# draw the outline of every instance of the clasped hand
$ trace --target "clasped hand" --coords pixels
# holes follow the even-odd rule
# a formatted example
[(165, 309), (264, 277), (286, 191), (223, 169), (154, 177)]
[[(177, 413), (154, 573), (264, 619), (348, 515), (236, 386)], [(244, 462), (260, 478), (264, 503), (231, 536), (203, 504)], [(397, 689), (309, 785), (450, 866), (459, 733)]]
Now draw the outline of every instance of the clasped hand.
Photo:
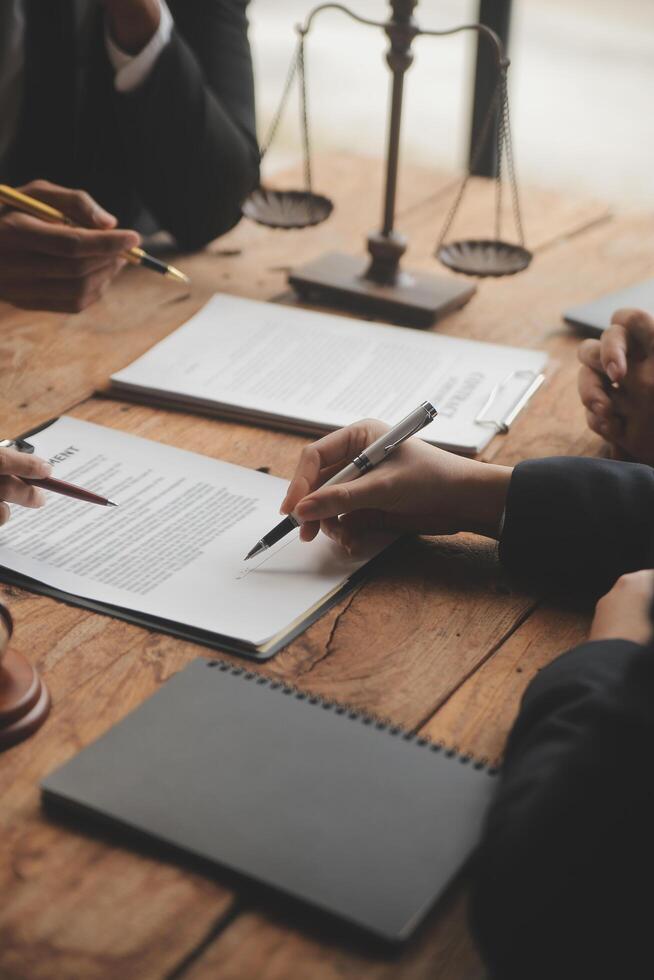
[(585, 407), (589, 427), (610, 442), (615, 457), (654, 465), (654, 319), (642, 310), (622, 309), (613, 314), (612, 323), (599, 340), (585, 340), (579, 350), (580, 368), (578, 382), (580, 397)]

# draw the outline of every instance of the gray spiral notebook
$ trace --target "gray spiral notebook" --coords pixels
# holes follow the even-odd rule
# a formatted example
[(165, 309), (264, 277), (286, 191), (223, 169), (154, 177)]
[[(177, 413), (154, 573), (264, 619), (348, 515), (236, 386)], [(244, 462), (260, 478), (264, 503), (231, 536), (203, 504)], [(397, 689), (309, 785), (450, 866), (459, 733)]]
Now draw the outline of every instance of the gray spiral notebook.
[(44, 805), (78, 817), (93, 815), (152, 838), (225, 869), (236, 872), (317, 907), (394, 943), (408, 938), (475, 849), (494, 784), (491, 771), (478, 762), (405, 734), (380, 722), (219, 661), (198, 659), (105, 735), (47, 778), (42, 785)]

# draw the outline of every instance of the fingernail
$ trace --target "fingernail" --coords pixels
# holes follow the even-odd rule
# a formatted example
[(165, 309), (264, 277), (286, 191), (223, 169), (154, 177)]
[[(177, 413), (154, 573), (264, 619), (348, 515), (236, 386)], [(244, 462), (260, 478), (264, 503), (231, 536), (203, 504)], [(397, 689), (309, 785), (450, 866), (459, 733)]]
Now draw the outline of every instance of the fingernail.
[(39, 461), (38, 465), (37, 474), (38, 477), (47, 477), (51, 475), (53, 468), (50, 464), (44, 461), (43, 462)]
[(34, 495), (33, 499), (36, 507), (41, 507), (45, 505), (47, 500), (47, 495), (41, 490), (33, 487), (34, 491)]
[(615, 383), (619, 380), (620, 374), (620, 370), (618, 364), (614, 361), (610, 361), (607, 366), (606, 370), (607, 374), (611, 381), (611, 382)]
[(592, 402), (591, 407), (591, 412), (596, 415), (602, 415), (606, 413), (607, 407), (604, 401), (597, 401)]

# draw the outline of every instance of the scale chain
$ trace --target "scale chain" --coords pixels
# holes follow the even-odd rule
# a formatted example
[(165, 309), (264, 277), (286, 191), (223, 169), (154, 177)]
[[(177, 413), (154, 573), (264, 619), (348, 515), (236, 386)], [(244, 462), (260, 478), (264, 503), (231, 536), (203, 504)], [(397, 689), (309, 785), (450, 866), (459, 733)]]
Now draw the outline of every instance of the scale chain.
[(300, 120), (303, 146), (305, 187), (307, 191), (312, 192), (312, 177), (307, 98), (305, 50), (305, 32), (300, 32), (296, 50), (290, 64), (281, 98), (279, 104), (265, 138), (260, 147), (259, 157), (261, 162), (274, 140), (287, 104), (293, 82), (297, 73), (299, 78), (300, 100)]
[(496, 112), (499, 106), (500, 92), (500, 79), (498, 81), (481, 128), (477, 145), (473, 153), (469, 168), (459, 186), (458, 192), (451, 206), (444, 223), (437, 245), (437, 252), (442, 245), (457, 212), (473, 171), (478, 161)]
[(493, 120), (497, 118), (496, 164), (495, 239), (501, 241), (501, 228), (503, 185), (503, 166), (505, 162), (510, 187), (513, 215), (520, 246), (524, 246), (524, 237), (513, 153), (506, 69), (502, 68), (496, 86), (480, 131), (477, 144), (472, 155), (468, 171), (460, 184), (459, 189), (447, 215), (437, 244), (436, 251), (441, 248), (458, 211), (469, 181), (479, 159), (482, 148), (485, 143)]
[(305, 59), (305, 34), (301, 33), (298, 52), (298, 66), (300, 89), (301, 123), (301, 128), (303, 144), (305, 179), (305, 188), (308, 192), (312, 192), (312, 182), (311, 159), (307, 102), (306, 70)]
[(505, 92), (501, 76), (498, 80), (498, 112), (496, 132), (496, 184), (495, 207), (495, 241), (501, 241), (502, 210), (503, 184), (503, 163), (505, 143), (503, 101)]
[(274, 115), (265, 138), (260, 147), (259, 158), (262, 160), (270, 147), (275, 137), (290, 94), (291, 87), (297, 70), (301, 52), (303, 45), (303, 38), (300, 37), (289, 67), (286, 80), (278, 107)]
[(506, 76), (504, 76), (503, 83), (504, 92), (503, 97), (503, 108), (505, 139), (505, 145), (507, 164), (507, 168), (509, 175), (509, 181), (511, 190), (514, 219), (519, 240), (519, 245), (524, 246), (524, 236), (519, 199), (519, 194), (514, 162), (512, 140), (510, 117), (510, 111)]

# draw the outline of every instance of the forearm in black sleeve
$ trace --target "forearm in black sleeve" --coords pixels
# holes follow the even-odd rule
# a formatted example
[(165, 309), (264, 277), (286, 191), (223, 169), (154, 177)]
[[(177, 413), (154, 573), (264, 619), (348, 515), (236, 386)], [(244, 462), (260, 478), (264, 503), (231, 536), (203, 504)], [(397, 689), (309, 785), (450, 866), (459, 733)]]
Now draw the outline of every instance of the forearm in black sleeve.
[(529, 687), (508, 744), (506, 757), (474, 871), (471, 911), (474, 935), (493, 976), (505, 980), (581, 980), (585, 978), (628, 976), (627, 957), (646, 957), (641, 976), (654, 975), (654, 951), (647, 930), (639, 932), (638, 884), (653, 874), (654, 807), (651, 770), (654, 741), (654, 652), (627, 641), (593, 642), (573, 650), (545, 669)]
[(247, 33), (246, 0), (187, 0), (169, 4), (176, 20), (172, 36), (145, 82), (132, 92), (114, 95), (135, 186), (142, 201), (164, 229), (170, 232), (183, 248), (198, 248), (231, 228), (239, 220), (242, 202), (258, 181), (258, 154), (255, 127), (252, 67)]
[(567, 457), (553, 457), (523, 462), (514, 469), (508, 492), (504, 526), (500, 543), (500, 557), (505, 568), (519, 580), (543, 590), (577, 594), (599, 595), (609, 590), (621, 574), (651, 566), (654, 537), (654, 469), (645, 465), (598, 459)]

